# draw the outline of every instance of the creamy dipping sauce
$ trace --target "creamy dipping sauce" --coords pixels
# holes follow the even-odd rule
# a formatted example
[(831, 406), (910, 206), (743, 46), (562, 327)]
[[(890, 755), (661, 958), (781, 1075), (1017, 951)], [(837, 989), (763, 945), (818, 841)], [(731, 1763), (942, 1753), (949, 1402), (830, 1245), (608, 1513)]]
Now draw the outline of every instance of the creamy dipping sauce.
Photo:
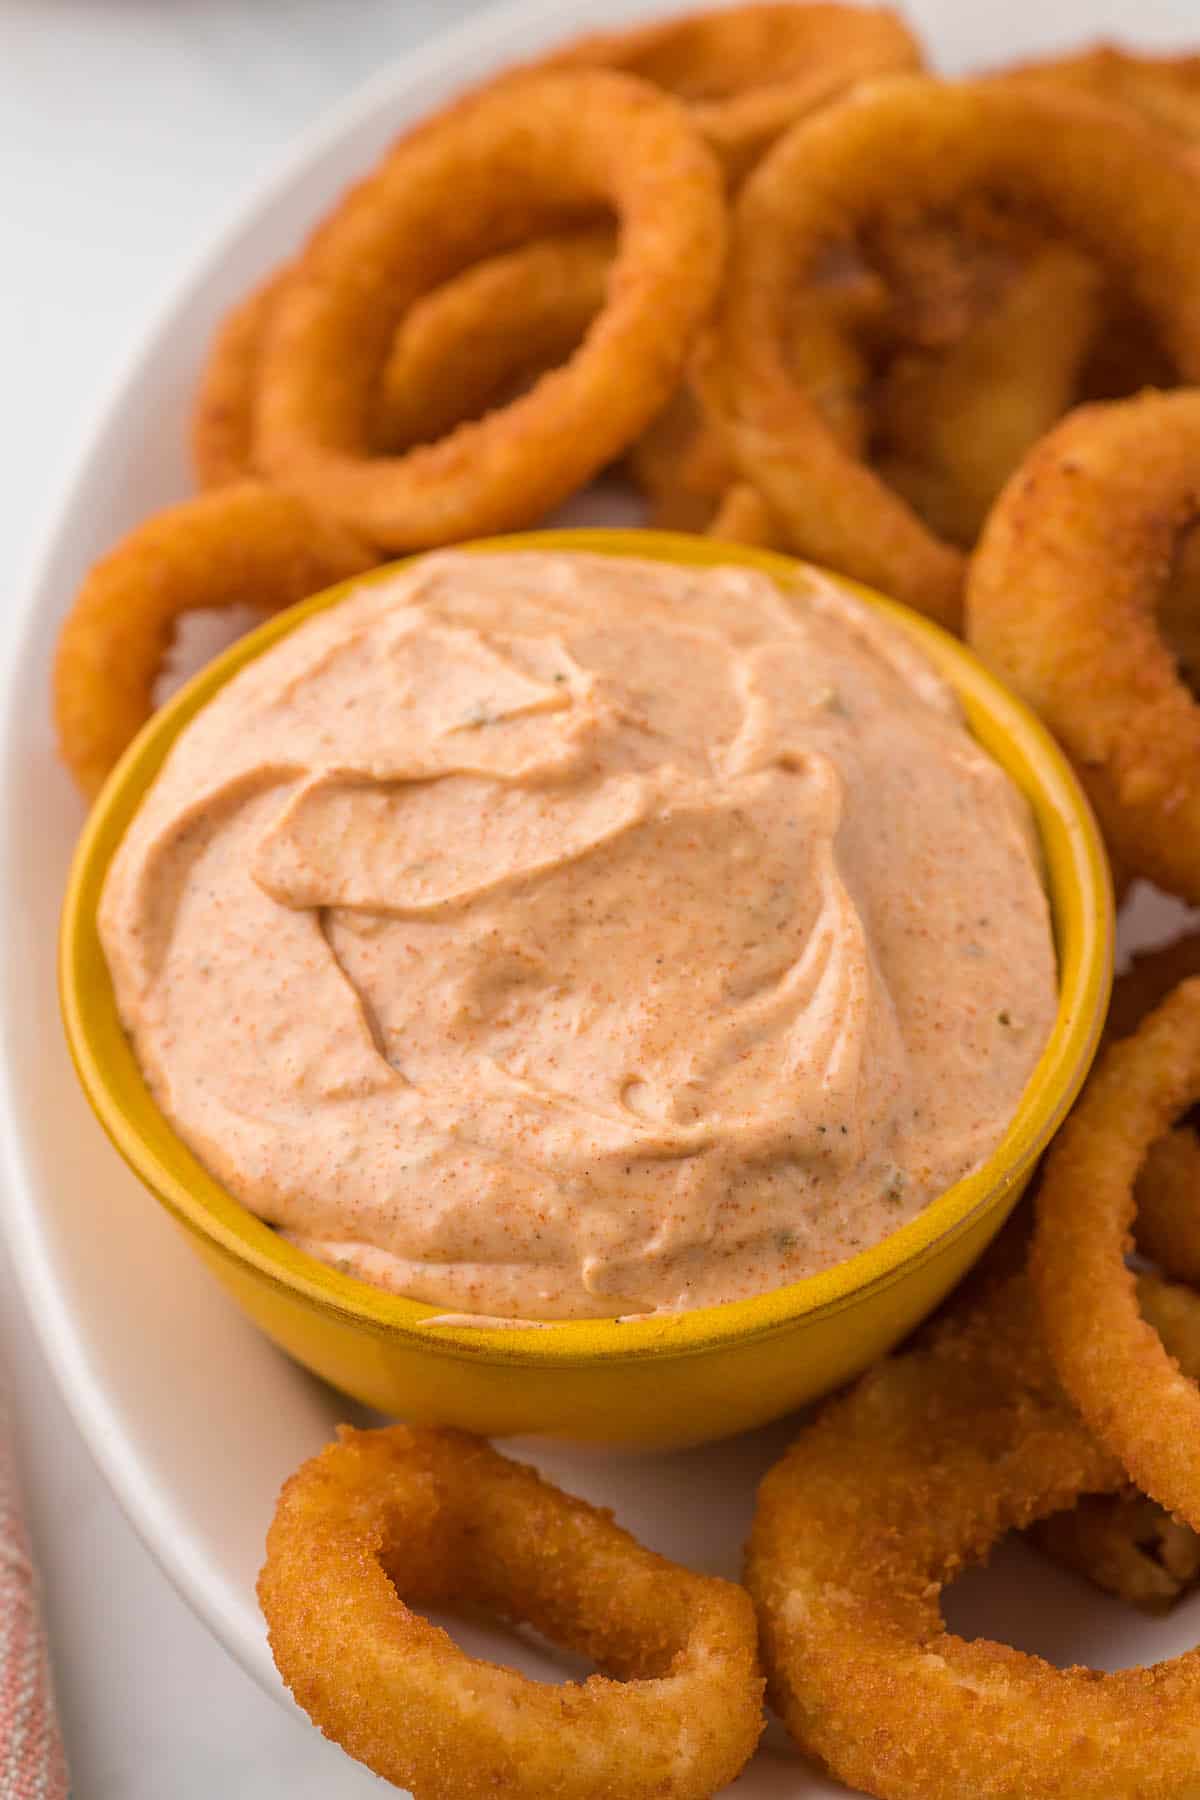
[(315, 617), (234, 677), (184, 731), (124, 839), (107, 878), (99, 919), (121, 1014), (158, 1105), (233, 1195), (313, 1255), (388, 1289), (456, 1312), (541, 1320), (686, 1308), (755, 1295), (839, 1261), (890, 1233), (996, 1148), (1048, 1037), (1058, 1003), (1051, 926), (1028, 809), (1007, 776), (969, 736), (953, 695), (901, 631), (815, 576), (790, 593), (745, 567), (698, 570), (602, 556), (530, 553), (430, 556)]

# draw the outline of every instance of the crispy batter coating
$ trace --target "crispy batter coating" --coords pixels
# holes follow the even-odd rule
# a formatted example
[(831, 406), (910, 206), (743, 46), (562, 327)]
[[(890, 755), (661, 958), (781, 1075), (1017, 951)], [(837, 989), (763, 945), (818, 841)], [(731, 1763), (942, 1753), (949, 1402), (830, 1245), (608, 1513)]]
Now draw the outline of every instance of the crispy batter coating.
[[(754, 1751), (764, 1722), (753, 1610), (742, 1588), (683, 1569), (643, 1548), (604, 1512), (557, 1490), (525, 1466), (460, 1433), (396, 1427), (367, 1433), (342, 1428), (339, 1441), (306, 1464), (284, 1486), (270, 1530), (258, 1591), (277, 1665), (296, 1698), (322, 1730), (361, 1762), (421, 1800), (491, 1800), (499, 1794), (553, 1800), (703, 1800), (735, 1777)], [(413, 1607), (463, 1606), (517, 1626), (528, 1626), (596, 1661), (607, 1674), (555, 1687), (468, 1655)]]
[(1133, 52), (1120, 45), (1100, 41), (1079, 53), (1016, 65), (996, 72), (1000, 78), (1034, 83), (1052, 89), (1069, 89), (1132, 111), (1175, 137), (1186, 147), (1200, 155), (1200, 54), (1156, 55)]
[[(399, 552), (519, 527), (540, 517), (627, 448), (666, 401), (680, 378), (692, 337), (712, 306), (724, 259), (726, 220), (720, 169), (678, 102), (633, 77), (591, 69), (530, 76), (479, 92), (402, 140), (368, 179), (352, 190), (317, 231), (272, 316), (259, 379), (254, 454), (265, 470), (381, 546)], [(375, 457), (371, 441), (376, 394), (396, 328), (415, 301), (474, 262), (577, 218), (609, 208), (617, 214), (620, 238), (603, 309), (574, 355), (506, 407), (400, 456)]]
[(1167, 1612), (1200, 1577), (1200, 1537), (1153, 1502), (1135, 1493), (1112, 1496), (1083, 1495), (1074, 1507), (1035, 1524), (1028, 1533), (1031, 1541), (1046, 1555), (1137, 1609), (1155, 1615)]
[[(650, 524), (659, 528), (700, 532), (773, 548), (786, 548), (786, 538), (759, 495), (751, 504), (752, 486), (741, 478), (733, 447), (727, 439), (715, 370), (716, 346), (711, 332), (703, 332), (690, 359), (688, 377), (630, 451), (626, 464), (635, 482), (650, 501)], [(859, 264), (846, 263), (822, 271), (825, 300), (848, 331), (881, 332), (890, 302), (880, 276)], [(829, 407), (830, 420), (848, 445), (861, 449), (866, 443), (869, 422), (859, 396), (843, 389), (837, 406)], [(726, 512), (722, 530), (717, 529), (718, 514)]]
[(883, 444), (875, 459), (882, 476), (942, 538), (963, 549), (972, 548), (1000, 491), (1023, 457), (1073, 403), (1081, 373), (1103, 318), (1101, 273), (1094, 262), (1067, 246), (1050, 242), (1035, 251), (985, 316), (973, 322), (942, 352), (913, 350), (896, 356), (885, 374), (878, 404), (878, 432)]
[[(1072, 1509), (1036, 1525), (1029, 1535), (1044, 1552), (1140, 1610), (1160, 1613), (1200, 1582), (1200, 1535), (1156, 1503), (1133, 1491), (1120, 1496), (1089, 1496)], [(1180, 1282), (1200, 1286), (1200, 1141), (1191, 1127), (1181, 1124), (1151, 1144), (1135, 1182), (1136, 1215), (1133, 1225), (1137, 1249), (1171, 1279), (1171, 1286), (1144, 1275), (1137, 1284), (1141, 1314), (1153, 1322), (1184, 1375), (1200, 1379), (1200, 1299)], [(1105, 1034), (1109, 1040), (1128, 1036), (1178, 983), (1200, 973), (1200, 934), (1192, 934), (1162, 948), (1137, 955), (1115, 985)]]
[(1128, 869), (1195, 903), (1200, 901), (1200, 710), (1159, 627), (1159, 604), (1179, 543), (1200, 515), (1200, 392), (1182, 390), (1078, 409), (1037, 445), (1008, 485), (989, 520), (971, 568), (967, 600), (967, 633), (970, 643), (1044, 718), (1071, 756), (1118, 858)]
[(225, 316), (214, 335), (195, 397), (191, 421), (191, 457), (197, 482), (201, 489), (218, 488), (253, 477), (252, 441), (254, 396), (261, 353), (270, 317), (290, 272), (286, 265), (261, 283)]
[[(464, 422), (485, 413), (573, 352), (603, 304), (616, 244), (611, 232), (595, 229), (539, 239), (473, 265), (417, 301), (399, 325), (379, 381), (372, 436), (373, 449), (391, 451), (434, 441)], [(201, 488), (221, 486), (254, 475), (252, 440), (255, 398), (269, 323), (290, 273), (286, 266), (231, 310), (216, 333), (197, 393), (192, 420), (192, 458)]]
[(719, 313), (718, 403), (739, 462), (785, 524), (794, 549), (894, 594), (946, 623), (958, 620), (965, 569), (960, 551), (936, 536), (830, 424), (825, 400), (869, 376), (868, 358), (832, 307), (822, 273), (832, 258), (854, 259), (881, 218), (892, 215), (913, 228), (978, 196), (1001, 193), (1012, 213), (1094, 259), (1150, 318), (1183, 376), (1200, 379), (1200, 235), (1195, 228), (1200, 197), (1194, 173), (1148, 128), (1081, 99), (991, 81), (954, 85), (913, 77), (873, 83), (795, 127), (773, 146), (741, 190), (735, 210), (730, 268)]
[(54, 703), (60, 753), (86, 796), (92, 796), (153, 710), (153, 691), (181, 614), (249, 604), (265, 612), (279, 610), (371, 566), (372, 558), (357, 541), (295, 498), (252, 482), (211, 492), (162, 511), (137, 527), (90, 570), (61, 629), (54, 664)]
[[(1200, 1286), (1200, 1138), (1191, 1126), (1179, 1126), (1151, 1144), (1135, 1185), (1136, 1216), (1134, 1229), (1138, 1250), (1174, 1280)], [(1200, 1374), (1200, 1369), (1188, 1369), (1194, 1378)]]
[(1087, 1432), (1059, 1389), (1043, 1344), (1027, 1276), (1019, 1275), (992, 1288), (965, 1316), (953, 1315), (928, 1347), (889, 1359), (821, 1413), (762, 1484), (747, 1556), (747, 1581), (759, 1610), (770, 1697), (800, 1745), (851, 1787), (888, 1800), (1172, 1800), (1194, 1790), (1200, 1761), (1199, 1652), (1154, 1666), (1104, 1674), (1081, 1667), (1063, 1670), (997, 1642), (961, 1639), (945, 1631), (939, 1594), (965, 1565), (984, 1559), (1003, 1533), (1070, 1504), (1081, 1494), (1116, 1490), (1123, 1482), (1120, 1467)]
[(614, 67), (653, 83), (687, 102), (694, 122), (721, 159), (731, 183), (738, 182), (780, 132), (865, 79), (923, 67), (922, 48), (899, 15), (889, 9), (830, 3), (826, 0), (782, 2), (701, 11), (625, 31), (590, 35), (549, 56), (548, 66)]
[(705, 532), (728, 487), (738, 479), (737, 470), (719, 434), (706, 417), (699, 397), (690, 382), (684, 382), (631, 448), (626, 463), (630, 476), (649, 502), (651, 526), (660, 529)]
[(1174, 560), (1166, 585), (1159, 596), (1158, 613), (1159, 629), (1174, 659), (1182, 680), (1192, 694), (1200, 693), (1200, 531), (1194, 527), (1177, 542)]
[[(1034, 1524), (1028, 1536), (1044, 1553), (1142, 1612), (1163, 1614), (1200, 1581), (1200, 1535), (1156, 1503), (1133, 1489), (1116, 1495), (1084, 1495), (1073, 1507)], [(1189, 1288), (1144, 1274), (1137, 1283), (1140, 1312), (1158, 1331), (1168, 1352), (1178, 1361), (1182, 1373), (1193, 1379), (1200, 1377), (1200, 1298)], [(1138, 1184), (1140, 1226), (1144, 1206), (1143, 1187), (1149, 1168), (1144, 1168)], [(1194, 1189), (1193, 1204), (1200, 1199), (1200, 1189)]]
[(373, 441), (378, 450), (400, 450), (439, 439), (464, 421), (480, 417), (573, 353), (604, 304), (616, 246), (611, 232), (596, 230), (543, 238), (480, 262), (418, 300), (400, 323), (380, 379)]
[(1137, 1487), (1200, 1531), (1200, 1390), (1181, 1371), (1152, 1324), (1140, 1313), (1134, 1275), (1126, 1264), (1135, 1212), (1135, 1181), (1147, 1151), (1200, 1092), (1200, 980), (1193, 979), (1176, 988), (1131, 1037), (1110, 1044), (1048, 1156), (1039, 1190), (1031, 1269), (1046, 1338), (1061, 1381), (1099, 1439), (1119, 1458)]
[(771, 549), (781, 548), (782, 542), (781, 533), (766, 501), (749, 483), (737, 482), (727, 489), (707, 529), (709, 535), (733, 542)]

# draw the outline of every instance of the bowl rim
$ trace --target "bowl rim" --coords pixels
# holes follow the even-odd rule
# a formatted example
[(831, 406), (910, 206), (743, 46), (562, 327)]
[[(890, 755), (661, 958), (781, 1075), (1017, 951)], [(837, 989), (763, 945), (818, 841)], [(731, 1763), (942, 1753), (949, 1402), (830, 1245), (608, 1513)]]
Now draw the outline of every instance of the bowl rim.
[[(309, 618), (417, 559), (401, 558), (325, 590), (272, 617), (217, 656), (155, 712), (113, 770), (90, 811), (73, 856), (62, 910), (59, 941), (59, 996), (67, 1043), (82, 1088), (104, 1130), (125, 1162), (176, 1219), (225, 1258), (330, 1318), (387, 1341), (399, 1338), (429, 1354), (510, 1366), (577, 1366), (702, 1354), (832, 1316), (895, 1284), (944, 1251), (1020, 1185), (1060, 1125), (1082, 1085), (1099, 1042), (1112, 976), (1115, 923), (1109, 865), (1091, 809), (1065, 757), (1039, 719), (949, 633), (909, 608), (839, 574), (779, 553), (697, 536), (649, 530), (583, 527), (542, 530), (487, 538), (453, 547), (474, 554), (532, 551), (586, 552), (702, 567), (735, 565), (763, 570), (786, 590), (815, 579), (832, 582), (900, 625), (955, 691), (974, 736), (1004, 767), (1031, 803), (1043, 851), (1059, 960), (1060, 996), (1054, 1028), (1005, 1134), (989, 1158), (880, 1243), (813, 1275), (761, 1295), (677, 1313), (528, 1323), (429, 1324), (450, 1309), (396, 1296), (325, 1265), (293, 1247), (219, 1185), (174, 1132), (150, 1096), (120, 1024), (96, 925), (96, 908), (109, 863), (145, 793), (182, 728), (237, 671)], [(122, 1072), (167, 1148), (158, 1151), (135, 1122), (113, 1078)]]

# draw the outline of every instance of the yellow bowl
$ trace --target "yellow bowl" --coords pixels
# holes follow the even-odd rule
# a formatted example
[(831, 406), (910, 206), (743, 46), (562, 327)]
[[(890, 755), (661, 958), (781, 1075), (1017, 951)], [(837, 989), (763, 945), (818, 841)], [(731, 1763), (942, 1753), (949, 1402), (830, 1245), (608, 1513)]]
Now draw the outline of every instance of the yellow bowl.
[[(1061, 999), (1055, 1028), (1009, 1129), (992, 1157), (883, 1242), (822, 1273), (760, 1297), (677, 1315), (502, 1328), (428, 1326), (436, 1308), (387, 1294), (306, 1257), (242, 1207), (202, 1167), (153, 1103), (120, 1023), (95, 921), (99, 896), (113, 852), (180, 730), (232, 675), (315, 612), (335, 604), (359, 583), (349, 583), (282, 613), (216, 659), (150, 721), (109, 779), (86, 824), (70, 874), (61, 929), (60, 986), (66, 1033), (83, 1088), (115, 1147), (190, 1236), (198, 1252), (245, 1312), (292, 1356), (342, 1390), (381, 1411), (496, 1435), (538, 1433), (604, 1442), (669, 1447), (715, 1438), (764, 1422), (832, 1389), (874, 1361), (924, 1317), (963, 1275), (1004, 1222), (1086, 1075), (1103, 1023), (1111, 983), (1113, 918), (1108, 866), (1090, 811), (1065, 761), (1046, 731), (958, 642), (904, 607), (845, 583), (910, 635), (955, 688), (974, 734), (1028, 796), (1040, 831), (1058, 947)], [(700, 538), (642, 531), (579, 531), (532, 533), (473, 545), (471, 549), (570, 549), (705, 565), (734, 562), (760, 568), (787, 586), (800, 566), (786, 558)]]

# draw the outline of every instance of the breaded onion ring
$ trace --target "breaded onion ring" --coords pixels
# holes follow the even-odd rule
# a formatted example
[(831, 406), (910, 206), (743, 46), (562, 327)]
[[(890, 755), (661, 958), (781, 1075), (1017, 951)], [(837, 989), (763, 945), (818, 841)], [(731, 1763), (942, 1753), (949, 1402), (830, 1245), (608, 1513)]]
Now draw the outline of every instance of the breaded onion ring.
[(1116, 1455), (1141, 1490), (1200, 1531), (1200, 1390), (1180, 1372), (1154, 1328), (1139, 1313), (1134, 1275), (1125, 1264), (1135, 1212), (1134, 1182), (1148, 1149), (1200, 1093), (1200, 979), (1183, 983), (1130, 1037), (1109, 1045), (1048, 1156), (1038, 1197), (1031, 1271), (1041, 1306), (1044, 1330), (1060, 1379), (1098, 1438)]
[(253, 477), (252, 456), (253, 408), (261, 352), (272, 313), (290, 272), (286, 265), (260, 284), (224, 317), (213, 338), (195, 397), (191, 423), (191, 458), (198, 485), (203, 489), (217, 488)]
[[(1073, 1506), (1034, 1523), (1025, 1535), (1039, 1551), (1131, 1606), (1150, 1613), (1163, 1613), (1200, 1580), (1200, 1536), (1129, 1486), (1121, 1492), (1083, 1495)], [(1200, 1297), (1186, 1288), (1148, 1273), (1138, 1277), (1138, 1299), (1143, 1315), (1152, 1321), (1186, 1373), (1200, 1376)], [(959, 1318), (1001, 1280), (1017, 1275), (1027, 1264), (1031, 1221), (1028, 1202), (1019, 1209), (955, 1293), (949, 1308)], [(938, 1317), (911, 1341), (919, 1347), (936, 1338), (942, 1321)]]
[(782, 547), (782, 536), (767, 504), (754, 488), (742, 481), (729, 487), (707, 528), (707, 535), (737, 543), (772, 549)]
[(1101, 275), (1094, 262), (1066, 246), (1050, 242), (1034, 253), (990, 312), (939, 353), (915, 350), (895, 356), (883, 379), (877, 409), (877, 431), (883, 445), (875, 460), (882, 476), (942, 538), (966, 550), (974, 544), (1001, 489), (1029, 450), (1074, 402), (1082, 369), (1103, 320)]
[(1200, 709), (1160, 631), (1157, 607), (1178, 543), (1200, 516), (1200, 392), (1184, 390), (1076, 410), (1034, 449), (997, 502), (972, 564), (967, 601), (967, 635), (972, 645), (1042, 716), (1071, 756), (1118, 858), (1131, 870), (1194, 903), (1200, 903)]
[(997, 82), (954, 85), (900, 78), (872, 85), (797, 126), (777, 142), (746, 182), (735, 209), (732, 256), (720, 314), (717, 397), (740, 466), (778, 514), (797, 551), (894, 594), (946, 623), (958, 620), (965, 569), (960, 551), (936, 537), (831, 426), (823, 404), (827, 392), (851, 390), (855, 363), (865, 380), (867, 364), (829, 300), (821, 276), (831, 259), (857, 257), (859, 235), (889, 213), (913, 221), (995, 191), (1098, 261), (1140, 304), (1185, 378), (1200, 378), (1200, 236), (1195, 229), (1200, 193), (1193, 171), (1165, 150), (1160, 135), (1084, 101)]
[(1116, 44), (1100, 42), (1079, 53), (1014, 66), (996, 72), (998, 78), (1033, 83), (1056, 91), (1065, 88), (1132, 110), (1153, 125), (1174, 135), (1185, 145), (1200, 155), (1200, 55), (1147, 55), (1132, 52)]
[(968, 1564), (983, 1560), (1005, 1531), (1122, 1483), (1120, 1467), (1092, 1438), (1060, 1392), (1043, 1346), (1028, 1280), (1020, 1275), (1000, 1285), (964, 1318), (953, 1317), (927, 1348), (887, 1360), (821, 1413), (761, 1485), (747, 1556), (747, 1582), (758, 1607), (770, 1697), (799, 1743), (850, 1786), (889, 1800), (1174, 1800), (1193, 1790), (1200, 1762), (1199, 1651), (1157, 1665), (1105, 1674), (1085, 1668), (1061, 1669), (986, 1638), (967, 1642), (945, 1630), (940, 1592)]
[(591, 231), (546, 238), (480, 262), (417, 301), (400, 324), (381, 376), (372, 442), (380, 450), (402, 449), (437, 438), (491, 409), (514, 388), (570, 356), (604, 305), (616, 244), (611, 232)]
[(627, 471), (649, 503), (649, 524), (656, 529), (704, 532), (727, 489), (739, 476), (719, 434), (709, 424), (690, 381), (684, 383), (631, 448), (626, 459)]
[[(596, 230), (546, 238), (480, 262), (418, 300), (401, 322), (382, 374), (376, 404), (373, 447), (384, 452), (438, 439), (459, 424), (488, 410), (505, 393), (570, 355), (603, 305), (615, 247), (612, 233)], [(216, 333), (197, 393), (192, 422), (192, 458), (201, 487), (221, 486), (253, 476), (252, 429), (261, 355), (273, 311), (291, 271), (286, 267), (256, 289), (227, 315)]]
[[(1200, 1580), (1200, 1535), (1154, 1502), (1133, 1490), (1126, 1494), (1085, 1496), (1075, 1507), (1036, 1524), (1029, 1537), (1046, 1554), (1138, 1609), (1156, 1614), (1167, 1609)], [(1177, 1128), (1152, 1145), (1136, 1182), (1138, 1248), (1173, 1279), (1168, 1283), (1144, 1274), (1137, 1283), (1139, 1310), (1158, 1332), (1169, 1355), (1177, 1359), (1182, 1375), (1200, 1380), (1200, 1296), (1183, 1283), (1200, 1278), (1200, 1145), (1190, 1128)]]
[[(1150, 1146), (1135, 1185), (1135, 1236), (1138, 1250), (1174, 1280), (1200, 1286), (1200, 1138), (1191, 1126), (1178, 1126)], [(1200, 1378), (1200, 1369), (1188, 1371)]]
[[(786, 548), (786, 540), (759, 495), (751, 502), (752, 487), (742, 479), (732, 450), (725, 438), (720, 402), (712, 397), (714, 347), (711, 334), (703, 334), (689, 363), (689, 377), (630, 450), (626, 466), (650, 503), (649, 523), (657, 528), (700, 532), (776, 548)], [(836, 269), (826, 284), (827, 301), (848, 329), (872, 330), (880, 327), (889, 302), (881, 279), (863, 268)], [(865, 438), (865, 423), (856, 415), (843, 422), (848, 441), (858, 444)]]
[(690, 386), (686, 384), (633, 447), (627, 459), (628, 471), (649, 502), (649, 525), (657, 529), (693, 532), (766, 548), (782, 548), (785, 542), (765, 502), (749, 484), (741, 480), (720, 435), (704, 415)]
[(1043, 1554), (1129, 1605), (1154, 1616), (1168, 1611), (1200, 1578), (1200, 1537), (1154, 1502), (1133, 1492), (1119, 1495), (1085, 1495), (1070, 1509), (1040, 1521), (1029, 1530), (1029, 1539)]
[[(1135, 1183), (1136, 1214), (1133, 1227), (1138, 1250), (1172, 1280), (1200, 1287), (1200, 1137), (1190, 1124), (1180, 1124), (1150, 1145)], [(1115, 983), (1104, 1035), (1109, 1040), (1126, 1037), (1182, 982), (1200, 974), (1200, 932), (1193, 932), (1158, 948), (1137, 953)]]
[[(399, 143), (374, 174), (350, 193), (316, 233), (274, 313), (261, 366), (253, 457), (264, 469), (379, 545), (395, 550), (419, 549), (518, 526), (547, 512), (628, 447), (668, 398), (680, 376), (693, 334), (713, 302), (724, 258), (725, 213), (719, 168), (678, 102), (630, 76), (590, 71), (531, 76), (482, 91)], [(617, 213), (620, 235), (605, 305), (576, 354), (510, 405), (431, 444), (395, 457), (371, 456), (374, 401), (396, 328), (414, 301), (473, 262), (557, 226), (564, 217), (608, 207)]]
[[(499, 1794), (561, 1800), (703, 1800), (735, 1777), (754, 1751), (763, 1724), (753, 1611), (746, 1593), (732, 1584), (685, 1570), (642, 1547), (605, 1513), (548, 1485), (531, 1469), (460, 1433), (399, 1427), (365, 1432), (348, 1430), (286, 1482), (271, 1526), (258, 1591), (279, 1673), (316, 1724), (354, 1757), (419, 1800), (491, 1800)], [(458, 1604), (514, 1625), (526, 1625), (598, 1662), (610, 1676), (554, 1687), (470, 1656), (412, 1607)]]
[(731, 182), (736, 183), (775, 138), (798, 119), (827, 104), (857, 82), (885, 74), (921, 69), (922, 49), (901, 18), (889, 9), (819, 2), (815, 3), (754, 4), (702, 11), (624, 31), (588, 36), (550, 55), (545, 66), (614, 68), (639, 77), (685, 100), (695, 124), (719, 155)]
[[(1200, 1287), (1200, 1137), (1191, 1124), (1180, 1124), (1150, 1145), (1135, 1183), (1136, 1214), (1133, 1227), (1138, 1250), (1172, 1280)], [(1149, 1012), (1159, 1005), (1178, 984), (1200, 974), (1200, 932), (1193, 932), (1158, 948), (1134, 954), (1127, 969), (1115, 981), (1105, 1033), (1108, 1040), (1130, 1036)], [(1187, 1371), (1200, 1376), (1200, 1369)]]
[(60, 753), (86, 796), (93, 795), (152, 711), (154, 686), (183, 613), (244, 605), (275, 612), (371, 566), (372, 559), (355, 540), (295, 498), (252, 482), (220, 489), (160, 512), (138, 526), (90, 570), (61, 629), (54, 664), (54, 703)]

